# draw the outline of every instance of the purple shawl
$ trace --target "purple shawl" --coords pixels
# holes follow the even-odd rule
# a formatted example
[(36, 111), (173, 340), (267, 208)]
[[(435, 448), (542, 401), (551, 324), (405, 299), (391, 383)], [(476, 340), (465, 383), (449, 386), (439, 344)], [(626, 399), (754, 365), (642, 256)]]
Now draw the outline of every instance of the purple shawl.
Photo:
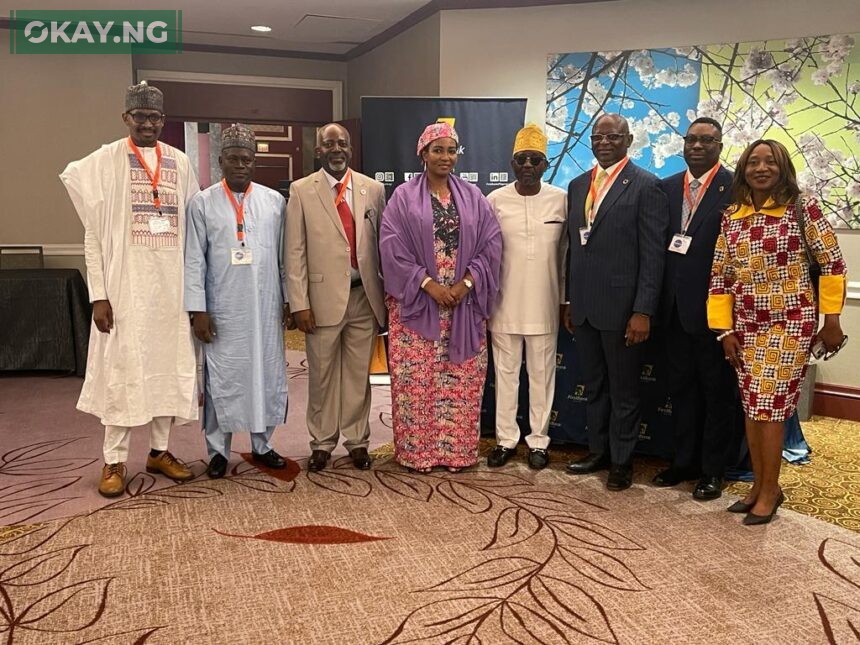
[[(438, 305), (420, 286), (424, 277), (438, 278), (434, 248), (434, 229), (430, 193), (425, 173), (396, 188), (383, 213), (379, 244), (385, 291), (400, 303), (402, 320), (405, 326), (429, 340), (439, 341), (441, 332)], [(484, 335), (483, 322), (490, 317), (498, 293), (502, 242), (500, 226), (489, 203), (477, 187), (451, 175), (447, 181), (459, 216), (460, 227), (455, 277), (458, 282), (468, 270), (472, 276), (474, 284), (472, 291), (453, 311), (449, 356), (452, 363), (461, 363), (478, 354)]]

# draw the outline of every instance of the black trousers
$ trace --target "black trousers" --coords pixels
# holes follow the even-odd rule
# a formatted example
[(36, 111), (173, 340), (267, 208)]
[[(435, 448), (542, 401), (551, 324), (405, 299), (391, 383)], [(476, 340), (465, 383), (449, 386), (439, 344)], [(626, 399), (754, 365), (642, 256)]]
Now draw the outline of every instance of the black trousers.
[(678, 315), (677, 307), (673, 307), (671, 319), (663, 334), (665, 363), (672, 406), (672, 421), (674, 432), (674, 467), (705, 476), (722, 477), (736, 438), (737, 428), (736, 416), (738, 403), (736, 375), (726, 360), (720, 343), (716, 342), (714, 333), (690, 334), (684, 330)]
[(640, 378), (643, 359), (643, 345), (625, 346), (624, 331), (603, 331), (593, 328), (587, 320), (575, 328), (575, 336), (577, 353), (582, 365), (585, 380), (586, 412), (590, 452), (597, 454), (609, 454), (612, 464), (626, 465), (631, 462), (639, 432), (640, 418)]

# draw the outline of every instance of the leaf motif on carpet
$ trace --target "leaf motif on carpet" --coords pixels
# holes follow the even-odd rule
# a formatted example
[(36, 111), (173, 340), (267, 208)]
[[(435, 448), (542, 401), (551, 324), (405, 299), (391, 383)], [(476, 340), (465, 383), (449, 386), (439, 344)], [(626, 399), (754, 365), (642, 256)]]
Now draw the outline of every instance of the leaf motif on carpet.
[(288, 527), (265, 532), (254, 535), (231, 534), (213, 529), (218, 534), (227, 537), (264, 540), (288, 544), (346, 544), (377, 541), (391, 539), (387, 537), (372, 536), (335, 526), (317, 525), (305, 525)]

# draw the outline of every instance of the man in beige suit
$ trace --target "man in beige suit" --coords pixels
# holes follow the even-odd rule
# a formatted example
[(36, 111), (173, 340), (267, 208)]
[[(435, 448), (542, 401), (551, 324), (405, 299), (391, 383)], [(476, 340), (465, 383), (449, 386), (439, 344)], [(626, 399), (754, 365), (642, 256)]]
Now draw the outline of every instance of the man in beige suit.
[(357, 468), (368, 469), (371, 463), (367, 450), (371, 396), (368, 372), (378, 328), (386, 320), (377, 246), (379, 219), (385, 204), (384, 186), (349, 168), (352, 151), (349, 133), (339, 124), (328, 124), (318, 131), (315, 153), (323, 165), (321, 170), (292, 184), (287, 208), (286, 247), (287, 288), (296, 326), (305, 333), (309, 375), (309, 392), (307, 419), (312, 453), (308, 465), (310, 471), (322, 471), (342, 432), (345, 438), (344, 444)]

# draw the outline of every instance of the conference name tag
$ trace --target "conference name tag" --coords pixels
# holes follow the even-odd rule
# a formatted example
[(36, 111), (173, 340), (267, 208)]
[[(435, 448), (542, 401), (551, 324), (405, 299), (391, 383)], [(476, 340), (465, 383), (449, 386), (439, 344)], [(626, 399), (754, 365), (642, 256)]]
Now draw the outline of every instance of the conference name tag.
[(668, 249), (669, 251), (684, 255), (688, 252), (692, 239), (692, 237), (681, 234), (675, 234), (671, 241)]
[(252, 253), (251, 249), (245, 248), (231, 248), (231, 265), (248, 265), (252, 264)]
[(168, 218), (164, 217), (151, 217), (148, 222), (151, 235), (152, 234), (161, 234), (170, 232), (170, 222)]
[(589, 227), (585, 227), (579, 228), (580, 239), (581, 245), (585, 246), (587, 243), (591, 232)]

